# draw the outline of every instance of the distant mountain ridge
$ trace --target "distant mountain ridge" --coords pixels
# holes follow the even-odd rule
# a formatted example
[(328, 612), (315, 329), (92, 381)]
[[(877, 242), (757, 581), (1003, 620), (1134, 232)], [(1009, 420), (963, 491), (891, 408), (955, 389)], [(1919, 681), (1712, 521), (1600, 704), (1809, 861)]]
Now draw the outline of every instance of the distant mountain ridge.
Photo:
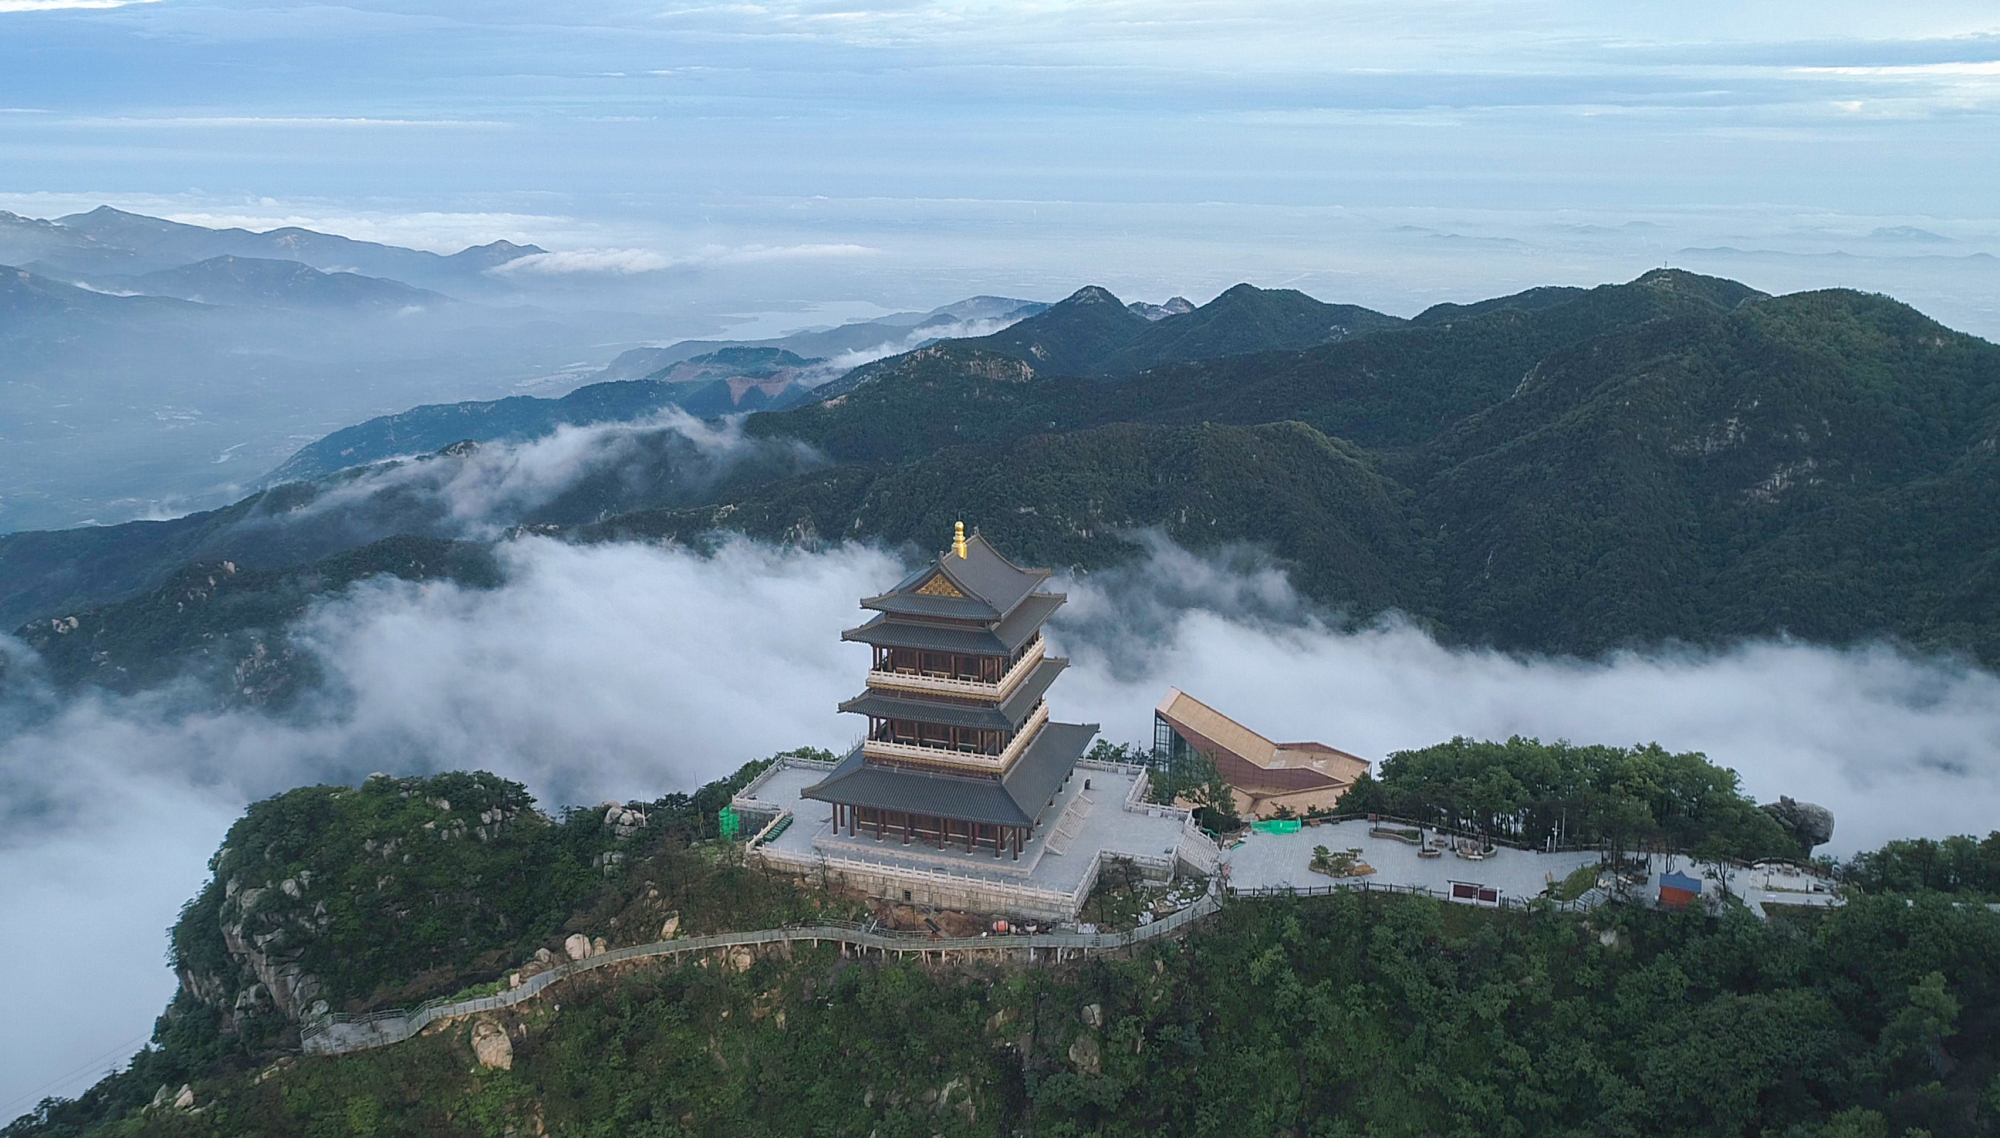
[[(264, 484), (321, 477), (348, 466), (434, 450), (457, 440), (496, 441), (538, 437), (562, 426), (637, 418), (674, 405), (698, 417), (789, 408), (816, 398), (806, 387), (832, 377), (811, 368), (829, 361), (797, 353), (814, 345), (853, 351), (882, 345), (885, 329), (899, 341), (961, 327), (969, 320), (1016, 319), (1010, 327), (983, 337), (944, 341), (952, 351), (1007, 354), (1061, 375), (1066, 364), (1081, 374), (1121, 374), (1142, 364), (1184, 363), (1232, 353), (1278, 350), (1339, 340), (1403, 323), (1395, 318), (1353, 306), (1323, 304), (1292, 290), (1261, 290), (1245, 284), (1198, 308), (1185, 301), (1159, 315), (1141, 315), (1104, 289), (1089, 286), (1054, 306), (983, 295), (924, 313), (751, 342), (688, 341), (665, 348), (629, 349), (598, 374), (609, 379), (556, 400), (525, 397), (421, 407), (344, 429), (306, 447), (265, 478)], [(884, 369), (909, 366), (928, 358), (922, 350), (892, 356), (824, 389), (836, 395)], [(650, 365), (637, 379), (620, 379)]]
[(0, 265), (0, 336), (15, 333), (31, 322), (66, 319), (114, 318), (136, 314), (182, 315), (200, 310), (201, 305), (173, 298), (117, 295), (84, 288), (30, 271), (23, 267)]
[(747, 341), (687, 340), (668, 346), (631, 349), (621, 354), (596, 377), (603, 380), (644, 378), (672, 364), (697, 356), (731, 348), (769, 348), (789, 351), (807, 358), (830, 359), (852, 354), (879, 351), (891, 345), (918, 348), (930, 332), (943, 337), (960, 325), (985, 321), (1002, 322), (1019, 320), (1041, 313), (1050, 306), (1046, 303), (988, 296), (978, 296), (925, 312), (898, 313), (830, 328), (804, 331), (781, 337)]
[(1265, 290), (1241, 283), (1201, 306), (1154, 317), (1138, 313), (1100, 286), (1087, 286), (1042, 313), (968, 344), (1025, 360), (1042, 374), (1102, 377), (1124, 377), (1156, 366), (1265, 351), (1296, 350), (1402, 325), (1401, 319), (1357, 306), (1322, 303), (1293, 289)]
[(422, 406), (345, 428), (306, 446), (260, 481), (266, 486), (321, 479), (348, 468), (435, 451), (456, 442), (520, 441), (547, 436), (560, 427), (638, 420), (672, 407), (699, 418), (780, 407), (808, 397), (796, 382), (815, 362), (772, 348), (734, 348), (678, 362), (645, 379), (588, 384), (558, 399), (517, 396), (502, 399)]
[(673, 406), (699, 418), (787, 408), (814, 399), (813, 388), (839, 372), (829, 358), (801, 354), (818, 347), (836, 356), (873, 350), (964, 327), (968, 321), (1001, 321), (1042, 312), (1047, 304), (980, 295), (923, 313), (910, 313), (760, 341), (685, 341), (668, 347), (632, 349), (621, 354), (589, 383), (558, 399), (522, 396), (419, 407), (345, 428), (305, 446), (260, 481), (264, 485), (325, 477), (343, 468), (433, 451), (462, 439), (481, 442), (529, 439), (552, 433), (558, 426), (634, 420)]
[(454, 303), (450, 296), (397, 281), (349, 272), (323, 272), (297, 261), (222, 255), (194, 263), (130, 277), (99, 277), (87, 283), (98, 288), (177, 298), (207, 304), (286, 308), (389, 309)]
[[(1270, 550), (1304, 595), (1353, 621), (1401, 611), (1449, 642), (1588, 656), (1622, 647), (1790, 635), (1832, 645), (1884, 639), (2000, 660), (2000, 346), (1943, 327), (1889, 298), (1838, 290), (1773, 297), (1733, 281), (1659, 269), (1626, 284), (1528, 291), (1475, 304), (1438, 306), (1413, 319), (1315, 346), (1165, 363), (1127, 375), (1061, 373), (1048, 361), (1115, 367), (1141, 327), (1182, 326), (1197, 351), (1254, 322), (1239, 315), (1195, 329), (1185, 315), (1147, 322), (1104, 290), (1085, 290), (1013, 336), (944, 341), (857, 369), (810, 403), (744, 420), (746, 439), (824, 457), (802, 469), (774, 463), (720, 485), (605, 473), (539, 515), (538, 530), (580, 540), (709, 541), (718, 530), (810, 546), (859, 538), (928, 548), (961, 517), (1030, 561), (1090, 569), (1134, 556), (1136, 532), (1153, 528), (1194, 549), (1244, 542)], [(267, 534), (246, 566), (275, 569), (288, 512), (260, 506), (260, 529), (220, 523), (144, 552), (148, 530), (19, 534), (0, 539), (0, 569), (15, 577), (0, 614), (53, 616), (141, 581), (163, 581), (185, 551), (231, 558), (252, 532)], [(99, 622), (108, 643), (135, 644), (120, 616)], [(1265, 312), (1254, 292), (1236, 313)]]
[(537, 246), (495, 241), (446, 255), (291, 227), (259, 232), (238, 228), (212, 229), (102, 207), (46, 222), (0, 214), (0, 254), (22, 247), (34, 251), (22, 260), (41, 260), (68, 271), (133, 276), (224, 256), (301, 262), (327, 273), (349, 272), (429, 286), (475, 283), (491, 269), (521, 257), (547, 252)]

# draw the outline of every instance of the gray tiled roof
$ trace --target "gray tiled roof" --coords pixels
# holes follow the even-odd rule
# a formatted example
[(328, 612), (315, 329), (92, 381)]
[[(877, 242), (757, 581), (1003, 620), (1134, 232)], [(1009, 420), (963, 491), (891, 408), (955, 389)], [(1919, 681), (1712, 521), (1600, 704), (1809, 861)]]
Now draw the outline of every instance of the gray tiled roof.
[(1040, 816), (1097, 731), (1097, 724), (1047, 723), (1002, 780), (924, 772), (867, 764), (858, 746), (825, 779), (801, 793), (816, 800), (990, 824), (1031, 826), (1042, 820)]
[(975, 530), (966, 543), (966, 556), (962, 558), (948, 552), (940, 556), (937, 564), (960, 587), (988, 603), (1000, 614), (1007, 614), (1051, 575), (1050, 570), (1017, 566), (1003, 555)]
[(1002, 614), (981, 599), (970, 596), (953, 597), (929, 595), (913, 592), (893, 592), (862, 600), (862, 606), (888, 613), (949, 618), (990, 623), (1001, 619)]
[(900, 647), (975, 655), (1009, 655), (1031, 640), (1048, 618), (1067, 598), (1062, 594), (1035, 593), (1030, 595), (1002, 620), (991, 628), (948, 625), (901, 619), (889, 614), (879, 614), (860, 626), (843, 631), (842, 639), (888, 647)]
[(888, 647), (900, 647), (975, 655), (1009, 655), (1017, 645), (1010, 647), (993, 632), (981, 627), (949, 626), (900, 620), (879, 614), (863, 625), (843, 631), (841, 639)]
[[(862, 600), (863, 607), (889, 612), (991, 621), (1002, 620), (1050, 576), (1050, 570), (1016, 566), (976, 531), (966, 540), (966, 554), (963, 558), (950, 551), (942, 552), (933, 563), (916, 571), (885, 593)], [(965, 595), (960, 597), (936, 597), (915, 592), (935, 570), (941, 572)]]
[(1006, 646), (1009, 653), (1031, 640), (1042, 625), (1066, 600), (1066, 594), (1034, 593), (1029, 595), (1002, 620), (994, 630), (994, 634)]
[(840, 710), (880, 718), (903, 719), (965, 727), (1017, 730), (1056, 678), (1069, 665), (1067, 658), (1045, 657), (1004, 702), (997, 706), (957, 703), (889, 693), (872, 689), (840, 705)]

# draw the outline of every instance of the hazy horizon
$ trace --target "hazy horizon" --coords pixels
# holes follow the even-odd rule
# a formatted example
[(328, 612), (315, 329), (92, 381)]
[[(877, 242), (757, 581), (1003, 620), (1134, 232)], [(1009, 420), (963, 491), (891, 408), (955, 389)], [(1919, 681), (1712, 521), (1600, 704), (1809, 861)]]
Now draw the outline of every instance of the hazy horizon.
[(0, 52), (0, 208), (47, 217), (106, 203), (198, 224), (311, 227), (441, 251), (502, 238), (597, 256), (548, 267), (584, 276), (646, 277), (667, 337), (680, 316), (841, 301), (920, 309), (981, 292), (1054, 299), (1087, 282), (1152, 301), (1250, 282), (1408, 315), (1437, 300), (1472, 300), (1535, 285), (1624, 281), (1662, 263), (1730, 275), (1769, 292), (1838, 285), (1889, 292), (1961, 330), (2000, 337), (2000, 209), (1985, 190), (2000, 170), (2000, 21), (1989, 6), (1952, 2), (1890, 13), (1862, 4), (1596, 6), (1580, 3), (1199, 3), (597, 6), (585, 14), (517, 4), (373, 3), (326, 7), (176, 0), (4, 0)]

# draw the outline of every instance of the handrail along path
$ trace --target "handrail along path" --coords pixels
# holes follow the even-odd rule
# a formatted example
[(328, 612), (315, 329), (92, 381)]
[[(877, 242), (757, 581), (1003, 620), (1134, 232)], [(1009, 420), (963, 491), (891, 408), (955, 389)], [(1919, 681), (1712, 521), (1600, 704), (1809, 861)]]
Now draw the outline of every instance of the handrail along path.
[(388, 1010), (362, 1015), (338, 1013), (317, 1017), (301, 1028), (301, 1049), (310, 1054), (339, 1054), (388, 1045), (414, 1036), (432, 1024), (511, 1007), (534, 998), (558, 981), (611, 964), (704, 952), (725, 948), (774, 944), (837, 942), (851, 947), (904, 956), (971, 952), (1054, 951), (1059, 961), (1069, 954), (1110, 951), (1157, 939), (1221, 909), (1221, 893), (1213, 891), (1196, 902), (1158, 920), (1121, 933), (1045, 933), (1026, 936), (939, 937), (889, 932), (852, 924), (824, 924), (717, 934), (625, 947), (565, 963), (527, 978), (518, 986), (497, 994), (456, 1001), (436, 999), (413, 1009)]

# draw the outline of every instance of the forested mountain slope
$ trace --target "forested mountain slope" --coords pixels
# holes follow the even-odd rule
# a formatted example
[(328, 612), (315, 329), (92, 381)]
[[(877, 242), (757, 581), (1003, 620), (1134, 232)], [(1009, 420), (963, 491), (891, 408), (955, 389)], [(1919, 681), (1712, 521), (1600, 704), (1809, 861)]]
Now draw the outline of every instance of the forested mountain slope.
[(421, 406), (344, 428), (305, 446), (263, 479), (266, 485), (321, 479), (345, 469), (409, 455), (430, 453), (460, 441), (501, 442), (545, 437), (563, 426), (639, 420), (673, 406), (702, 418), (797, 402), (810, 394), (797, 386), (797, 377), (814, 361), (777, 348), (727, 348), (667, 365), (644, 378), (587, 384), (557, 399), (526, 396)]
[[(704, 472), (683, 465), (706, 450), (665, 431), (616, 454), (510, 520), (580, 540), (699, 539), (718, 529), (807, 544), (859, 539), (928, 546), (962, 518), (1028, 561), (1091, 568), (1133, 556), (1138, 531), (1155, 529), (1196, 550), (1239, 541), (1270, 549), (1309, 597), (1354, 621), (1400, 610), (1454, 642), (1586, 655), (1617, 647), (1786, 634), (1834, 644), (1885, 638), (2000, 660), (2000, 348), (1945, 328), (1891, 299), (1840, 290), (1772, 297), (1729, 281), (1658, 270), (1625, 285), (1544, 290), (1446, 309), (1334, 343), (1162, 366), (1127, 376), (1067, 375), (987, 339), (943, 342), (857, 369), (820, 402), (747, 419), (742, 463)], [(164, 527), (0, 538), (12, 613), (48, 617), (160, 582), (194, 555), (270, 570), (338, 553), (341, 519), (365, 517), (351, 544), (404, 532), (451, 537), (435, 523), (450, 512), (424, 496), (449, 482), (442, 464), (434, 476), (354, 497), (350, 513), (298, 512), (317, 529), (292, 534), (289, 510), (243, 506), (258, 522), (160, 523)], [(1224, 303), (1151, 322), (1087, 290), (1017, 328), (1057, 360), (1087, 357), (1105, 329), (1162, 329)], [(1274, 295), (1236, 292), (1235, 305)]]
[[(1157, 525), (1182, 541), (1249, 539), (1269, 542), (1315, 596), (1364, 614), (1389, 606), (1423, 615), (1451, 634), (1520, 649), (1591, 652), (1625, 643), (1785, 632), (1835, 643), (1884, 634), (2000, 657), (2000, 454), (2000, 348), (1944, 328), (1888, 298), (1838, 291), (1769, 298), (1729, 283), (1661, 271), (1624, 287), (1533, 293), (1329, 347), (1168, 368), (1111, 384), (1048, 377), (958, 344), (911, 356), (840, 399), (752, 422), (756, 433), (803, 437), (848, 462), (913, 464), (863, 475), (821, 474), (731, 500), (727, 523), (760, 532), (879, 533), (896, 539), (931, 532), (955, 509), (976, 517), (1002, 542), (1059, 563), (1100, 564), (1117, 554), (1105, 539), (1120, 529)], [(1356, 444), (1403, 520), (1395, 540), (1370, 542), (1386, 592), (1338, 585), (1324, 568), (1323, 529), (1299, 527), (1298, 517), (1349, 509), (1315, 489), (1332, 449), (1307, 450), (1278, 465), (1234, 444), (1191, 452), (1143, 442), (1118, 420), (1157, 424), (1290, 422)], [(1227, 485), (1236, 493), (1184, 501), (1167, 492), (1138, 509), (1131, 488)], [(1063, 473), (1111, 451), (1135, 456), (1115, 474), (1069, 478)], [(688, 531), (717, 517), (694, 511), (624, 525)], [(998, 466), (1000, 446), (1026, 447), (1012, 466)], [(933, 507), (888, 520), (914, 504), (908, 486)]]
[(1445, 536), (1433, 544), (1445, 588), (1436, 607), (1506, 643), (1652, 637), (1786, 632), (1816, 640), (1845, 640), (1888, 629), (1915, 640), (1969, 643), (1990, 659), (2000, 652), (2000, 591), (1993, 588), (2000, 545), (2000, 349), (1948, 330), (1885, 297), (1824, 291), (1759, 301), (1720, 321), (1662, 324), (1550, 356), (1510, 399), (1434, 440), (1412, 472), (1426, 529)]
[[(781, 415), (759, 416), (747, 428), (755, 435), (800, 437), (847, 461), (905, 460), (959, 440), (1000, 439), (1120, 421), (1257, 423), (1296, 419), (1368, 447), (1403, 447), (1428, 439), (1459, 420), (1504, 401), (1541, 358), (1564, 347), (1675, 317), (1716, 320), (1759, 293), (1732, 283), (1661, 270), (1629, 284), (1586, 290), (1541, 290), (1485, 303), (1465, 319), (1415, 321), (1408, 325), (1298, 351), (1262, 351), (1203, 362), (1171, 364), (1123, 380), (1089, 382), (994, 337), (948, 342), (872, 364), (835, 385), (843, 394)], [(1222, 298), (1187, 315), (1147, 324), (1111, 303), (1081, 303), (1074, 298), (1008, 330), (1041, 343), (1054, 337), (1035, 328), (1061, 328), (1076, 345), (1075, 327), (1087, 318), (1105, 324), (1127, 321), (1158, 331), (1225, 303)], [(1070, 358), (1084, 353), (1074, 346), (1048, 354)]]
[(1357, 306), (1326, 304), (1294, 290), (1262, 290), (1243, 283), (1193, 310), (1148, 320), (1102, 287), (1088, 286), (1041, 312), (991, 335), (955, 342), (963, 347), (1022, 360), (1044, 375), (1121, 377), (1163, 364), (1203, 360), (1260, 351), (1297, 349), (1336, 341), (1403, 324), (1400, 319)]
[(82, 609), (64, 617), (33, 621), (16, 631), (57, 685), (68, 687), (83, 683), (129, 694), (185, 676), (202, 683), (230, 704), (281, 707), (320, 678), (311, 655), (299, 653), (284, 634), (312, 603), (341, 593), (357, 581), (386, 575), (414, 581), (448, 579), (473, 588), (499, 584), (501, 572), (489, 545), (399, 534), (295, 568), (255, 570), (225, 560), (195, 561), (150, 591), (106, 606)]

